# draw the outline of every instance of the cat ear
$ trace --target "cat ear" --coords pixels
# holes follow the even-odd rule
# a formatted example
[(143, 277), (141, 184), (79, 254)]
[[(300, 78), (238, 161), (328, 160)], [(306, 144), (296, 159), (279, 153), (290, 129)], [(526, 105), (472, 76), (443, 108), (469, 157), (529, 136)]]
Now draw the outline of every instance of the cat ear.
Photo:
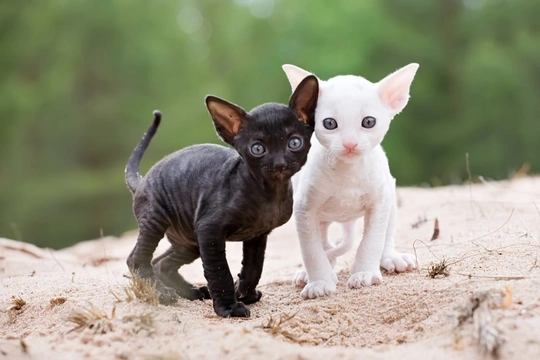
[(301, 81), (289, 100), (289, 106), (295, 113), (298, 116), (299, 120), (313, 127), (314, 127), (314, 115), (317, 103), (319, 92), (319, 83), (317, 79), (314, 75), (309, 75)]
[(214, 96), (209, 95), (205, 99), (206, 105), (214, 123), (217, 134), (227, 143), (234, 146), (234, 137), (242, 130), (242, 126), (247, 114), (241, 107)]
[(289, 64), (285, 64), (281, 66), (284, 72), (285, 72), (290, 84), (293, 91), (295, 90), (303, 79), (310, 75), (312, 75), (311, 73), (298, 67), (294, 65)]
[(411, 85), (419, 65), (415, 63), (412, 63), (404, 67), (387, 76), (378, 83), (378, 94), (383, 103), (387, 105), (393, 111), (394, 115), (402, 111), (405, 107), (409, 99), (409, 93)]

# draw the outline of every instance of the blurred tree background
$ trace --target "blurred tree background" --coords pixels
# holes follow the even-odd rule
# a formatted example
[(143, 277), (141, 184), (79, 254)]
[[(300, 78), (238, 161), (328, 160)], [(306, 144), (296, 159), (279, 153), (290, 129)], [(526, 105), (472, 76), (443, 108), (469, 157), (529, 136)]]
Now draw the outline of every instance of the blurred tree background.
[(438, 185), (462, 182), (466, 178), (465, 153), (470, 153), (472, 174), (498, 179), (506, 178), (527, 162), (536, 173), (540, 167), (537, 145), (540, 107), (540, 2), (528, 0), (322, 0), (300, 1), (272, 0), (165, 0), (143, 1), (111, 0), (0, 1), (0, 236), (57, 248), (104, 235), (118, 235), (137, 226), (131, 211), (131, 196), (124, 183), (124, 166), (132, 150), (151, 122), (153, 109), (163, 110), (163, 123), (143, 160), (142, 172), (165, 155), (189, 144), (218, 141), (202, 99), (209, 93), (223, 97), (248, 109), (267, 101), (287, 102), (291, 90), (280, 66), (284, 63), (298, 64), (325, 79), (338, 74), (358, 74), (374, 82), (412, 61), (421, 65), (412, 88), (412, 98), (404, 112), (396, 118), (384, 143), (398, 185)]

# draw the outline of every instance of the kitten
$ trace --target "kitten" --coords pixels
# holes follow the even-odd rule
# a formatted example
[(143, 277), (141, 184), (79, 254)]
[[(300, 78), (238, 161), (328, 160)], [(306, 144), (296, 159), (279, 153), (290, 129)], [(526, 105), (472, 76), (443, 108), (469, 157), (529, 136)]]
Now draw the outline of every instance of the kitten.
[[(213, 96), (206, 96), (206, 104), (218, 135), (235, 149), (209, 144), (191, 146), (171, 154), (153, 166), (143, 178), (138, 172), (141, 158), (158, 127), (162, 114), (154, 112), (154, 122), (132, 154), (126, 167), (126, 182), (133, 195), (133, 210), (139, 226), (139, 234), (136, 245), (126, 261), (131, 272), (154, 283), (159, 294), (161, 303), (168, 304), (175, 302), (178, 296), (190, 299), (212, 298), (215, 312), (222, 317), (247, 317), (251, 315), (245, 304), (257, 302), (262, 294), (256, 288), (262, 272), (267, 236), (272, 230), (288, 221), (292, 215), (292, 185), (290, 179), (306, 162), (314, 125), (314, 111), (317, 103), (318, 83), (316, 77), (310, 76), (301, 82), (290, 99), (289, 106), (275, 103), (264, 104), (246, 113), (242, 108)], [(244, 241), (242, 268), (237, 281), (233, 282), (225, 254), (225, 240), (232, 241)], [(201, 256), (208, 287), (194, 287), (177, 272), (182, 265), (190, 263)], [(153, 253), (165, 233), (172, 246), (163, 254), (152, 261)]]
[[(388, 130), (393, 117), (404, 109), (408, 101), (410, 87), (419, 65), (411, 64), (389, 75), (377, 83), (372, 83), (361, 77), (349, 75), (337, 76), (326, 81), (319, 80), (320, 91), (315, 117), (315, 135), (312, 139), (312, 147), (305, 167), (293, 178), (294, 190), (294, 213), (305, 269), (298, 272), (295, 278), (296, 285), (304, 287), (300, 294), (304, 298), (315, 298), (328, 295), (336, 290), (337, 277), (333, 270), (337, 257), (351, 249), (354, 239), (354, 227), (357, 219), (364, 216), (364, 234), (351, 269), (348, 287), (353, 288), (378, 284), (382, 281), (381, 267), (390, 272), (405, 272), (416, 268), (416, 260), (412, 255), (397, 252), (394, 247), (394, 234), (396, 219), (396, 202), (395, 181), (390, 172), (387, 158), (380, 144)], [(310, 73), (293, 65), (282, 65), (293, 90)], [(335, 248), (327, 236), (328, 225), (333, 222), (341, 223), (343, 227), (343, 242)]]

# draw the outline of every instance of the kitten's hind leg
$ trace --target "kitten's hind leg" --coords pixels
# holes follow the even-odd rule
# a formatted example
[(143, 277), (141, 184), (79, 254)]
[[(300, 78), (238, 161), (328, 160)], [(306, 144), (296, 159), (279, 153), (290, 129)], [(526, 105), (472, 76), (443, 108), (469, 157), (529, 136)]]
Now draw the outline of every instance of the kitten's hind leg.
[[(334, 246), (330, 241), (328, 237), (328, 229), (330, 225), (330, 222), (320, 222), (319, 225), (324, 250), (327, 251), (333, 248)], [(308, 276), (306, 271), (307, 270), (303, 269), (298, 271), (295, 275), (293, 282), (295, 286), (304, 287), (308, 282)], [(330, 261), (332, 268), (335, 266), (335, 262)]]
[(210, 295), (206, 286), (200, 287), (196, 287), (187, 281), (178, 273), (178, 269), (182, 266), (191, 263), (200, 256), (197, 246), (181, 246), (174, 244), (164, 253), (152, 261), (153, 270), (159, 278), (165, 285), (174, 289), (179, 296), (190, 300), (203, 299), (210, 299)]
[(161, 223), (158, 218), (151, 221), (147, 221), (139, 224), (139, 233), (136, 245), (128, 257), (127, 262), (128, 267), (131, 273), (141, 278), (150, 280), (154, 284), (159, 295), (159, 301), (163, 304), (171, 304), (177, 301), (178, 297), (174, 289), (165, 286), (161, 280), (157, 277), (152, 268), (151, 261), (153, 254), (159, 242), (163, 237), (166, 225)]
[(395, 250), (394, 239), (395, 227), (397, 215), (397, 203), (395, 193), (395, 187), (394, 185), (393, 195), (394, 199), (392, 203), (392, 207), (389, 218), (388, 225), (386, 232), (384, 248), (380, 263), (380, 266), (390, 273), (395, 272), (403, 272), (410, 271), (416, 268), (417, 262), (415, 258), (412, 254), (404, 253), (400, 253)]
[(255, 289), (261, 277), (268, 234), (265, 234), (253, 239), (243, 242), (243, 254), (242, 267), (241, 271), (238, 275), (238, 279), (235, 284), (236, 294), (237, 300), (247, 304), (255, 303), (260, 300), (262, 293)]

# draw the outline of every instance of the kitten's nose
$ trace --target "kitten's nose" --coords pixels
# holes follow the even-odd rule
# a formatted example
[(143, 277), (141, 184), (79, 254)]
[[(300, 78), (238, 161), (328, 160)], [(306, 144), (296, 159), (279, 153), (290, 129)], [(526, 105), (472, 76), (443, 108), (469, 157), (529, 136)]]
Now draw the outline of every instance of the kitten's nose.
[(280, 172), (281, 172), (286, 169), (286, 164), (284, 163), (278, 163), (274, 164), (274, 170)]
[(355, 148), (359, 145), (355, 142), (351, 142), (347, 143), (344, 143), (343, 145), (345, 149), (349, 152), (351, 152), (355, 150)]

